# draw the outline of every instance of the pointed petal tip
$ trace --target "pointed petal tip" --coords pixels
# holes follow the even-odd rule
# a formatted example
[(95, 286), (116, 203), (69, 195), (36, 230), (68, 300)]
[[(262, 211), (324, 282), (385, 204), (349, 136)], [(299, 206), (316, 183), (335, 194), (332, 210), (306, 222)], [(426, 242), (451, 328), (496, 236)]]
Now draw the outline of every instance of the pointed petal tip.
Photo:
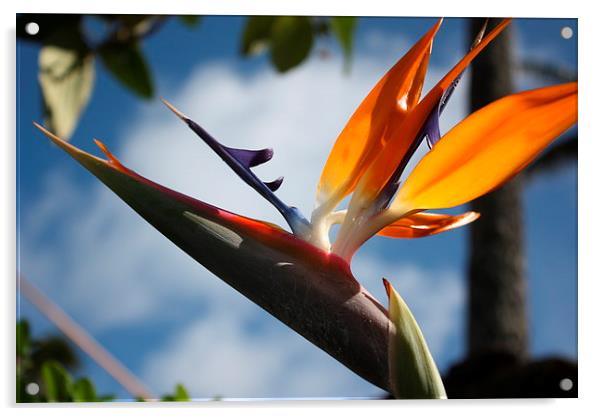
[(274, 149), (270, 147), (271, 148), (265, 148), (264, 150), (266, 159), (269, 160), (271, 160), (273, 158), (274, 154)]
[(377, 235), (392, 238), (420, 238), (438, 234), (465, 226), (477, 220), (480, 216), (479, 212), (469, 211), (464, 213), (456, 215), (431, 213), (418, 213), (403, 217), (385, 227), (378, 232)]
[(477, 35), (473, 41), (471, 48), (472, 49), (478, 45), (482, 40), (484, 36), (489, 20), (489, 18), (487, 18), (481, 28)]
[[(38, 129), (49, 139), (56, 145), (63, 150), (80, 163), (84, 165), (90, 162), (98, 162), (108, 164), (125, 172), (129, 171), (113, 156), (111, 154), (108, 160), (106, 160), (93, 155), (69, 143), (53, 133), (38, 123), (33, 122), (34, 126)], [(95, 143), (107, 154), (108, 151), (105, 145), (96, 139), (94, 139)]]
[(469, 211), (465, 213), (458, 216), (457, 215), (457, 220), (455, 223), (451, 223), (449, 227), (450, 230), (453, 229), (459, 228), (464, 226), (470, 224), (480, 218), (481, 214), (478, 212), (473, 211)]
[(440, 28), (445, 18), (441, 17), (440, 17), (436, 23), (430, 29), (425, 36), (426, 39), (429, 39), (431, 47), (435, 36)]
[(391, 135), (387, 126), (396, 124), (401, 114), (405, 114), (419, 102), (433, 44), (434, 39), (443, 22), (444, 18), (440, 17), (425, 33), (382, 77), (358, 106), (339, 135), (331, 150), (319, 180), (316, 198), (317, 206), (323, 206), (325, 213), (329, 208), (334, 209), (337, 203), (354, 190), (365, 173)]
[(392, 288), (390, 283), (386, 278), (382, 278), (383, 284), (385, 288), (387, 295), (388, 299), (389, 297), (390, 299), (391, 293)]
[(63, 141), (62, 139), (50, 132), (50, 131), (40, 124), (34, 121), (33, 120), (33, 125), (45, 135), (49, 138), (54, 141), (57, 140)]
[(107, 147), (100, 139), (94, 138), (93, 139), (94, 143), (98, 146), (103, 153), (108, 157), (112, 156)]
[(81, 153), (81, 150), (72, 145), (65, 140), (58, 136), (53, 133), (40, 124), (34, 121), (33, 125), (39, 130), (49, 139), (58, 146), (62, 148), (66, 151), (70, 153)]
[(109, 163), (118, 169), (124, 172), (128, 172), (129, 170), (110, 152), (108, 148), (103, 142), (96, 138), (93, 139), (94, 142), (100, 149), (105, 155), (107, 158)]
[(181, 112), (174, 106), (164, 98), (161, 98), (161, 100), (165, 106), (167, 106), (177, 117), (186, 122), (190, 119), (189, 118)]
[(273, 192), (274, 192), (279, 189), (280, 186), (282, 185), (284, 178), (285, 177), (281, 176), (277, 178), (277, 179), (270, 182), (264, 182), (265, 185)]
[(478, 212), (474, 211), (470, 211), (466, 213), (467, 217), (468, 217), (473, 221), (479, 218), (480, 218), (481, 214)]

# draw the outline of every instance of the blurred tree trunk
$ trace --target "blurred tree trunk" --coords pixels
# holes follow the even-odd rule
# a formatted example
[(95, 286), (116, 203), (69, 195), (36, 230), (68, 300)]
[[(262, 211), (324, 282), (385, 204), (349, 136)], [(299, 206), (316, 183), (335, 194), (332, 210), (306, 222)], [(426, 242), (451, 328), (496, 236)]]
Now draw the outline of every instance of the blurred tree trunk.
[[(519, 175), (501, 188), (473, 202), (470, 208), (481, 213), (481, 218), (470, 226), (468, 270), (468, 310), (467, 357), (452, 366), (444, 378), (444, 384), (449, 398), (571, 397), (577, 397), (577, 367), (575, 362), (559, 357), (550, 357), (530, 362), (528, 355), (528, 325), (526, 313), (526, 291), (522, 201), (523, 175)], [(470, 113), (475, 111), (493, 101), (513, 92), (512, 67), (512, 30), (510, 26), (480, 54), (473, 63), (470, 81)], [(471, 19), (469, 27), (469, 41), (473, 39), (484, 23), (484, 19)], [(560, 381), (568, 378), (573, 384), (572, 388), (564, 389)], [(571, 153), (574, 146), (563, 146), (561, 153)], [(490, 27), (496, 26), (498, 19), (491, 19)], [(551, 159), (558, 159), (556, 152), (551, 153)]]
[[(526, 290), (524, 275), (522, 194), (522, 176), (518, 176), (503, 187), (473, 202), (471, 209), (481, 213), (481, 218), (471, 226), (469, 245), (469, 265), (468, 350), (469, 356), (477, 356), (485, 354), (500, 353), (519, 359), (525, 358), (528, 351), (528, 336), (525, 300)], [(513, 92), (512, 58), (512, 27), (509, 27), (477, 57), (472, 65), (470, 81), (470, 112), (474, 112), (489, 103)], [(471, 19), (468, 38), (473, 40), (484, 23), (484, 19)], [(498, 22), (496, 18), (489, 23), (493, 28)]]

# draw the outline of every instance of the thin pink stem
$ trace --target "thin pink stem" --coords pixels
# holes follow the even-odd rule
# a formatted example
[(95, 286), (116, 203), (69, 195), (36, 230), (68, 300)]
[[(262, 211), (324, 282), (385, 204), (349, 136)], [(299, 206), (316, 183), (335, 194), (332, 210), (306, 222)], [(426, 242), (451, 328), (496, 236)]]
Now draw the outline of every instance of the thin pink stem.
[(31, 283), (23, 275), (19, 275), (19, 291), (51, 321), (72, 341), (86, 353), (101, 367), (106, 371), (134, 397), (139, 397), (145, 400), (153, 400), (153, 394), (122, 364), (99, 343), (80, 326), (67, 315), (59, 306), (55, 304), (45, 295)]

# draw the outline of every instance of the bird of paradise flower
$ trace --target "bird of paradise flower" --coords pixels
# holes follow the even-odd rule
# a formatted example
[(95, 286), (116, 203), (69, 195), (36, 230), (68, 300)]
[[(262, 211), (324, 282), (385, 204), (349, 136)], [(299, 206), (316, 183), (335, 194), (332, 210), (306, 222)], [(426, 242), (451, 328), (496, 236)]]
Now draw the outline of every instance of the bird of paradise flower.
[[(272, 149), (253, 150), (229, 148), (220, 143), (205, 130), (166, 101), (166, 105), (196, 133), (241, 178), (284, 215), (292, 234), (275, 225), (236, 215), (161, 186), (126, 168), (100, 141), (95, 140), (108, 159), (101, 159), (80, 150), (36, 124), (41, 131), (103, 182), (164, 235), (230, 285), (361, 376), (399, 398), (446, 398), (440, 375), (416, 321), (398, 293), (383, 278), (389, 301), (388, 311), (352, 276), (349, 265), (358, 248), (373, 235), (401, 238), (424, 237), (457, 228), (476, 220), (480, 214), (471, 211), (456, 216), (423, 211), (459, 206), (497, 188), (517, 174), (549, 144), (577, 121), (577, 82), (558, 85), (508, 95), (475, 112), (441, 137), (438, 120), (468, 64), (511, 22), (507, 18), (484, 37), (484, 27), (470, 50), (424, 97), (420, 98), (435, 35), (442, 23), (442, 18), (382, 77), (357, 108), (338, 137), (323, 170), (317, 190), (316, 206), (309, 220), (297, 209), (282, 202), (275, 194), (283, 179), (263, 183), (250, 169), (272, 159)], [(431, 148), (402, 183), (400, 179), (409, 161), (424, 139)], [(341, 224), (333, 243), (329, 239), (332, 225)], [(344, 198), (351, 194), (348, 209), (336, 210)]]

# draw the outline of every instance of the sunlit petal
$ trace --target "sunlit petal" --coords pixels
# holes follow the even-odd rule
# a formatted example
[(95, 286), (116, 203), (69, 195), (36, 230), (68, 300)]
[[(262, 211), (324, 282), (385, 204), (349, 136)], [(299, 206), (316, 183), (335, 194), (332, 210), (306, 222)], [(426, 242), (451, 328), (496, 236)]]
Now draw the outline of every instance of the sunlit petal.
[(324, 167), (317, 191), (317, 201), (319, 205), (332, 198), (334, 205), (352, 190), (367, 166), (376, 156), (384, 144), (387, 127), (392, 118), (401, 118), (416, 105), (419, 99), (431, 51), (433, 39), (441, 23), (440, 19), (410, 50), (389, 70), (364, 99), (351, 117), (339, 136)]
[[(399, 180), (410, 160), (424, 139), (430, 148), (441, 138), (439, 120), (453, 93), (460, 81), (465, 71), (464, 69), (447, 87), (440, 98), (438, 105), (435, 105), (422, 128), (408, 148), (393, 174), (381, 190), (374, 204), (383, 208), (388, 206), (397, 191), (399, 187)], [(477, 47), (482, 40), (487, 26), (488, 20), (486, 20), (473, 42), (470, 49)]]
[(331, 250), (349, 261), (361, 244), (385, 226), (405, 215), (407, 211), (395, 216), (386, 214), (378, 217), (375, 222), (371, 219), (381, 208), (380, 204), (383, 199), (388, 200), (388, 194), (383, 196), (383, 192), (389, 192), (392, 184), (390, 180), (400, 173), (398, 168), (408, 161), (408, 156), (416, 150), (418, 141), (422, 139), (422, 133), (429, 116), (435, 108), (439, 106), (441, 99), (448, 89), (474, 58), (510, 23), (510, 19), (505, 19), (490, 32), (462, 58), (408, 114), (403, 121), (391, 126), (393, 132), (381, 151), (374, 159), (358, 183), (349, 204), (348, 212)]
[(496, 188), (511, 178), (536, 157), (549, 143), (574, 124), (577, 119), (577, 82), (528, 91), (505, 97), (474, 113), (447, 133), (418, 164), (399, 192), (391, 208), (399, 213), (413, 209), (433, 209), (453, 207), (474, 199)]
[(429, 213), (417, 213), (404, 217), (384, 228), (377, 235), (394, 238), (415, 238), (424, 237), (437, 234), (464, 226), (478, 219), (481, 214), (471, 211), (457, 215), (452, 215)]
[(377, 157), (373, 161), (357, 186), (354, 198), (365, 200), (373, 200), (397, 169), (403, 158), (414, 143), (432, 111), (440, 102), (441, 98), (448, 88), (477, 55), (510, 23), (510, 19), (506, 19), (484, 37), (482, 41), (472, 49), (443, 77), (408, 115), (402, 122), (396, 125), (391, 137)]

